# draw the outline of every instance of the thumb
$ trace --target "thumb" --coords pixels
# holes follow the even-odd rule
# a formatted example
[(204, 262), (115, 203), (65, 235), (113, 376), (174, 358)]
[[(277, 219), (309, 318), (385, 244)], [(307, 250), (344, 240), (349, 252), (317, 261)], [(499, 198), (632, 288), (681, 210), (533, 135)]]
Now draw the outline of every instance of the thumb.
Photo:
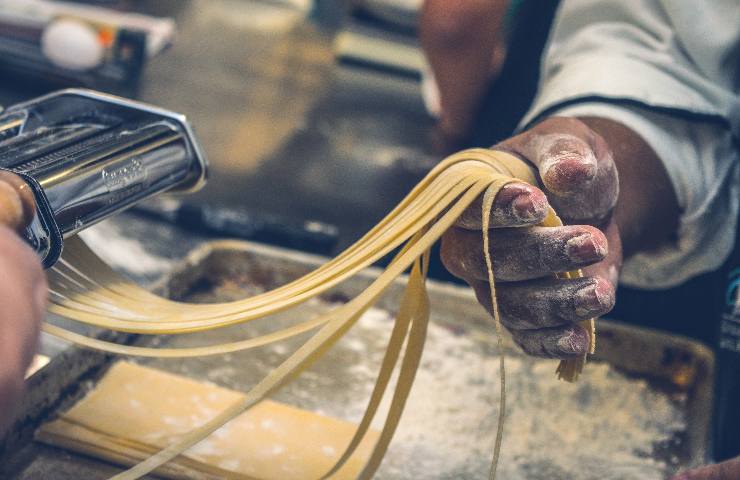
[(568, 223), (579, 223), (597, 225), (607, 218), (616, 204), (618, 193), (618, 181), (616, 169), (612, 155), (605, 141), (582, 121), (573, 118), (553, 117), (546, 120), (527, 131), (503, 142), (495, 147), (512, 152), (532, 163), (537, 169), (545, 192), (551, 204)]

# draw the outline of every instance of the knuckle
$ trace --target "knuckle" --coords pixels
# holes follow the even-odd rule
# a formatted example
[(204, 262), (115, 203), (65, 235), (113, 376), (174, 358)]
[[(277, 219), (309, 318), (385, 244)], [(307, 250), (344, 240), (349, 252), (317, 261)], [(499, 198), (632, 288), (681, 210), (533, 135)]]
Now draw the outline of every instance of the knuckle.
[(519, 281), (545, 277), (556, 271), (560, 271), (560, 266), (564, 264), (561, 250), (565, 250), (560, 239), (552, 237), (559, 231), (553, 228), (545, 227), (528, 227), (522, 228), (501, 229), (492, 241), (493, 262), (496, 277), (505, 281)]
[(502, 322), (511, 329), (526, 330), (551, 326), (559, 322), (552, 317), (552, 296), (546, 287), (537, 281), (520, 284), (505, 284), (497, 289), (499, 304), (502, 316)]

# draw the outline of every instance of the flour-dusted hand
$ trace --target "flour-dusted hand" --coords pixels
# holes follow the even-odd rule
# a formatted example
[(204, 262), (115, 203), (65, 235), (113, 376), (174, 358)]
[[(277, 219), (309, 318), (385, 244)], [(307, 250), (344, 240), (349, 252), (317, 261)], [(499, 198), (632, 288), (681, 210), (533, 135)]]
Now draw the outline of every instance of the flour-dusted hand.
[(36, 352), (40, 323), (43, 318), (47, 297), (47, 288), (46, 279), (39, 258), (22, 240), (16, 233), (26, 225), (33, 216), (34, 208), (33, 196), (27, 186), (20, 178), (7, 172), (0, 172), (0, 432), (4, 431), (12, 420), (15, 407), (23, 391), (24, 375)]
[[(539, 356), (564, 359), (585, 354), (589, 346), (588, 333), (576, 323), (611, 311), (615, 301), (615, 287), (622, 258), (620, 238), (612, 214), (617, 202), (619, 185), (615, 162), (604, 139), (578, 119), (553, 118), (494, 147), (517, 155), (536, 167), (542, 182), (542, 190), (520, 182), (506, 186), (495, 200), (490, 224), (495, 230), (491, 236), (491, 250), (502, 322), (525, 352)], [(454, 227), (444, 235), (442, 243), (442, 261), (451, 272), (471, 285), (481, 303), (491, 311), (490, 296), (482, 247), (481, 222), (481, 204), (479, 200), (469, 208)], [(550, 204), (568, 225), (561, 227), (534, 227), (544, 219)], [(583, 268), (585, 277), (577, 279), (555, 279), (553, 273)]]

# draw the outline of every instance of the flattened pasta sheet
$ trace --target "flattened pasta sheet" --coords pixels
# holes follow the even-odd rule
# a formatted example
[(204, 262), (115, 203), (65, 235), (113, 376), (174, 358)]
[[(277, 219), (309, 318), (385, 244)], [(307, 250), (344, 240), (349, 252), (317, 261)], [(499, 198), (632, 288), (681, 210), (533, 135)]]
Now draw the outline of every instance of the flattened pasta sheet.
[[(122, 361), (114, 364), (91, 392), (75, 406), (50, 423), (43, 425), (35, 436), (40, 441), (125, 465), (135, 464), (195, 428), (202, 422), (241, 398), (242, 393), (132, 363)], [(166, 478), (180, 479), (297, 480), (316, 478), (336, 463), (357, 428), (354, 424), (269, 400), (264, 400), (190, 451), (158, 469), (155, 473)], [(352, 480), (360, 472), (370, 455), (380, 432), (371, 431), (356, 451), (334, 478), (338, 480)]]

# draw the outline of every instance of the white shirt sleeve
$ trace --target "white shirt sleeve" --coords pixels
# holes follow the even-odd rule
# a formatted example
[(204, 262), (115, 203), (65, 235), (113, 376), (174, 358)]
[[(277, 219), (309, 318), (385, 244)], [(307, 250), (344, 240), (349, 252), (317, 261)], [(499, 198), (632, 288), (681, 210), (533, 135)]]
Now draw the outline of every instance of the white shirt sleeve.
[(576, 117), (588, 116), (605, 118), (626, 125), (639, 134), (653, 149), (664, 164), (682, 211), (675, 243), (667, 244), (655, 250), (639, 252), (625, 261), (620, 282), (626, 285), (647, 289), (668, 288), (679, 284), (696, 275), (717, 269), (733, 249), (740, 205), (740, 157), (729, 132), (718, 124), (690, 120), (636, 106), (622, 106), (600, 103), (580, 103), (554, 111), (553, 115)]
[(689, 0), (561, 0), (543, 56), (538, 94), (519, 128), (524, 128), (535, 120), (554, 115), (603, 117), (619, 122), (637, 132), (655, 151), (663, 163), (672, 183), (682, 210), (677, 241), (654, 251), (637, 253), (625, 263), (621, 283), (644, 288), (665, 288), (677, 285), (696, 275), (719, 267), (732, 249), (737, 226), (740, 197), (740, 160), (738, 153), (740, 142), (740, 35), (737, 0), (714, 0), (708, 3)]
[(740, 61), (740, 35), (737, 0), (715, 0), (706, 3), (693, 0), (562, 0), (554, 18), (552, 30), (542, 57), (540, 86), (533, 104), (522, 123), (526, 125), (536, 118), (565, 103), (597, 99), (604, 101), (630, 101), (653, 107), (721, 119), (740, 137)]

